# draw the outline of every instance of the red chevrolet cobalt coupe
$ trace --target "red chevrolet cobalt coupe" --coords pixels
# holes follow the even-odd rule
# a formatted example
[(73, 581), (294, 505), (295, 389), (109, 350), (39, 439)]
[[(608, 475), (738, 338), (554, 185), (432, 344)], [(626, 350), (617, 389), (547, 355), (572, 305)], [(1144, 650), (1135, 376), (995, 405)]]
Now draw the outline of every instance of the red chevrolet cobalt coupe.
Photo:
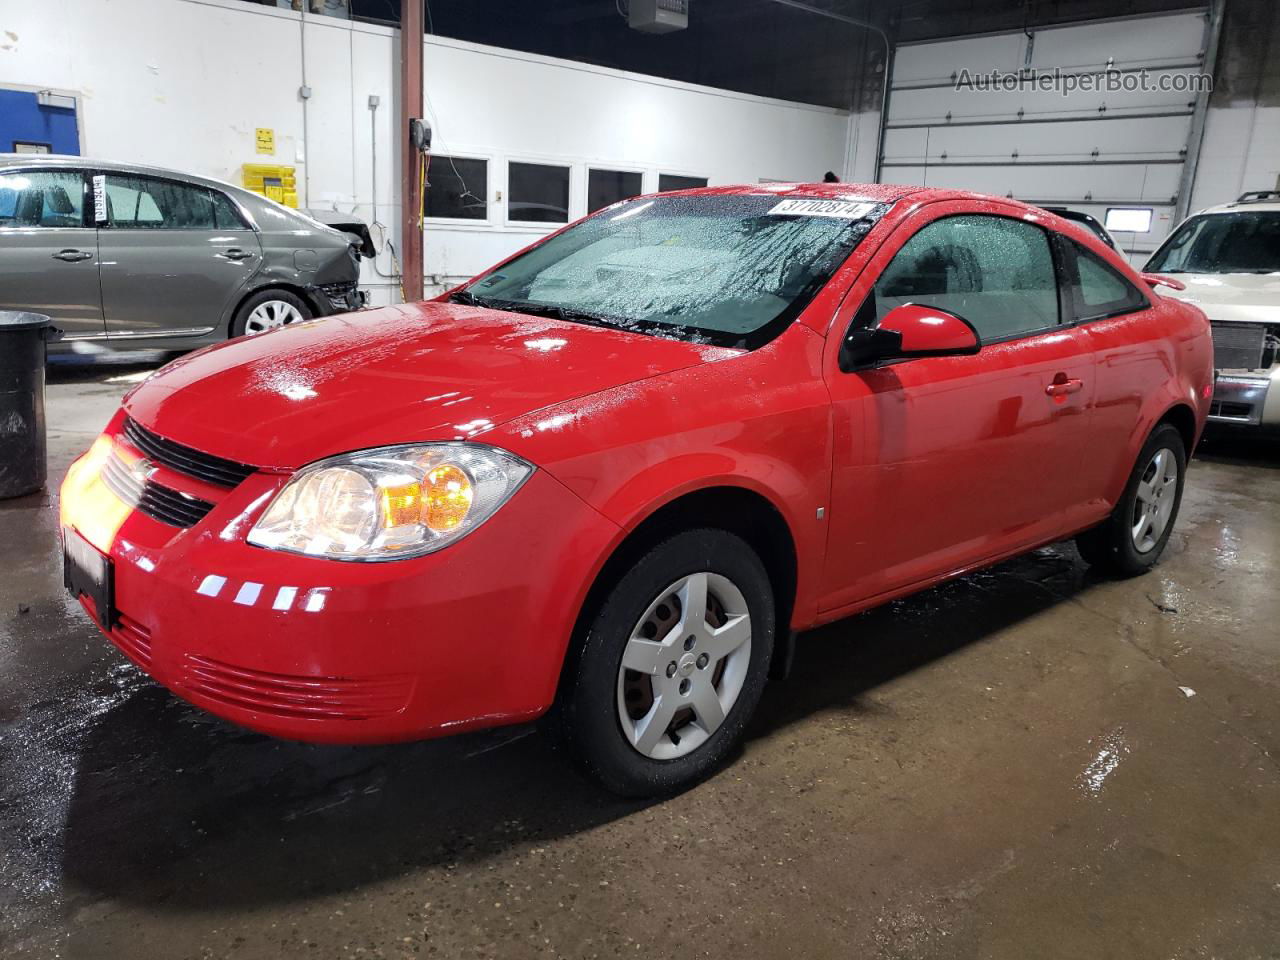
[(207, 349), (171, 364), (132, 391), (94, 446), (70, 470), (61, 493), (66, 583), (110, 639), (141, 668), (189, 702), (246, 727), (301, 740), (350, 743), (407, 740), (549, 716), (553, 727), (592, 776), (622, 794), (668, 793), (706, 774), (731, 751), (796, 632), (1072, 535), (1086, 560), (1128, 575), (1149, 569), (1166, 546), (1213, 387), (1209, 326), (1199, 310), (1165, 297), (1094, 236), (1045, 211), (1008, 200), (911, 186), (771, 185), (700, 190), (628, 200), (557, 232), (440, 299), (330, 318)]

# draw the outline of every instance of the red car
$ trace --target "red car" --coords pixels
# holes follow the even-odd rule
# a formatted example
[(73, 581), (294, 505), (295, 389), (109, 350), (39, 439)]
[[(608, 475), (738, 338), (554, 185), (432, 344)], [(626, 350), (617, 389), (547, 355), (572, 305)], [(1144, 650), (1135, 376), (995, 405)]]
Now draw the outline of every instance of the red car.
[(340, 743), (402, 741), (549, 716), (586, 769), (613, 790), (634, 795), (673, 791), (710, 771), (738, 740), (771, 672), (784, 669), (795, 633), (1072, 535), (1087, 561), (1130, 575), (1151, 567), (1166, 545), (1213, 386), (1209, 325), (1197, 309), (1163, 297), (1099, 240), (1056, 216), (1018, 202), (951, 191), (882, 185), (768, 185), (694, 190), (625, 201), (549, 236), (443, 298), (301, 324), (190, 354), (138, 385), (62, 486), (66, 583), (111, 640), (140, 667), (187, 701), (241, 725), (287, 738)]

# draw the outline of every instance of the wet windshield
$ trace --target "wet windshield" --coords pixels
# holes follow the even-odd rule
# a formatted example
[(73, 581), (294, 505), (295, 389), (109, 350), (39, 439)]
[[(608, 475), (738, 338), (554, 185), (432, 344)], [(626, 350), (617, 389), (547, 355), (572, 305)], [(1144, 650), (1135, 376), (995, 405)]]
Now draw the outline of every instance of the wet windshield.
[(866, 201), (814, 201), (765, 195), (692, 195), (639, 199), (613, 207), (569, 229), (470, 284), (452, 300), (728, 346), (754, 348), (773, 338), (802, 310), (888, 207)]
[(1195, 216), (1184, 223), (1152, 257), (1145, 269), (1151, 272), (1213, 274), (1244, 273), (1280, 273), (1280, 211), (1249, 211)]

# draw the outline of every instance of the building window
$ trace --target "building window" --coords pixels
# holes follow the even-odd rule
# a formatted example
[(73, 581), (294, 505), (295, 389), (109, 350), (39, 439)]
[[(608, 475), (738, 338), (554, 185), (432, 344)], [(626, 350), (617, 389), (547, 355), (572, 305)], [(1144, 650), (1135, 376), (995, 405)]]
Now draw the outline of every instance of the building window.
[(588, 174), (587, 213), (592, 213), (619, 201), (634, 197), (642, 193), (642, 174), (638, 172), (618, 171), (599, 169), (589, 169)]
[(428, 184), (426, 194), (426, 217), (485, 221), (488, 217), (487, 204), (487, 160), (443, 155), (432, 155), (428, 171)]
[(508, 168), (508, 220), (513, 221), (548, 223), (568, 223), (570, 178), (570, 168), (563, 166), (522, 162), (510, 162)]
[(708, 178), (695, 177), (672, 174), (659, 174), (659, 192), (665, 192), (704, 187), (708, 186)]
[(1109, 208), (1106, 213), (1105, 220), (1105, 225), (1108, 230), (1116, 232), (1146, 233), (1150, 231), (1154, 211), (1150, 208)]

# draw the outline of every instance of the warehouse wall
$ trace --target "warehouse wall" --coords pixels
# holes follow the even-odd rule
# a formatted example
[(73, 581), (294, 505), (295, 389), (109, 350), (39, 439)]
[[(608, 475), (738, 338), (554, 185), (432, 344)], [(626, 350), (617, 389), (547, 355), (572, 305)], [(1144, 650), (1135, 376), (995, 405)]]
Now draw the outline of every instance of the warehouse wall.
[(1280, 189), (1280, 5), (1273, 0), (1227, 0), (1218, 62), (1197, 175), (1192, 196), (1191, 210), (1236, 199), (1245, 190)]
[[(78, 93), (85, 155), (169, 166), (235, 181), (244, 162), (297, 163), (300, 189), (314, 206), (340, 209), (391, 225), (398, 224), (399, 159), (393, 135), (398, 79), (398, 33), (389, 28), (316, 17), (228, 0), (44, 0), (38, 3), (6, 4), (0, 14), (0, 83)], [(543, 228), (506, 226), (497, 194), (505, 191), (505, 158), (552, 160), (573, 165), (572, 216), (585, 213), (585, 169), (588, 161), (646, 170), (645, 189), (656, 189), (658, 171), (708, 176), (713, 184), (771, 179), (819, 179), (825, 169), (841, 169), (847, 147), (848, 115), (842, 111), (782, 102), (440, 38), (425, 39), (426, 93), (438, 151), (489, 156), (489, 222), (468, 226), (428, 224), (425, 271), (443, 281), (472, 274), (547, 231)], [(277, 151), (272, 159), (254, 153), (256, 127), (274, 128)], [(366, 267), (366, 284), (382, 303), (391, 297), (394, 284)], [(303, 39), (306, 83), (313, 89), (306, 110), (306, 148), (304, 156)], [(373, 149), (377, 150), (377, 198), (373, 197)], [(377, 269), (391, 273), (390, 257), (383, 254)], [(382, 100), (375, 114), (367, 107), (370, 94)]]

